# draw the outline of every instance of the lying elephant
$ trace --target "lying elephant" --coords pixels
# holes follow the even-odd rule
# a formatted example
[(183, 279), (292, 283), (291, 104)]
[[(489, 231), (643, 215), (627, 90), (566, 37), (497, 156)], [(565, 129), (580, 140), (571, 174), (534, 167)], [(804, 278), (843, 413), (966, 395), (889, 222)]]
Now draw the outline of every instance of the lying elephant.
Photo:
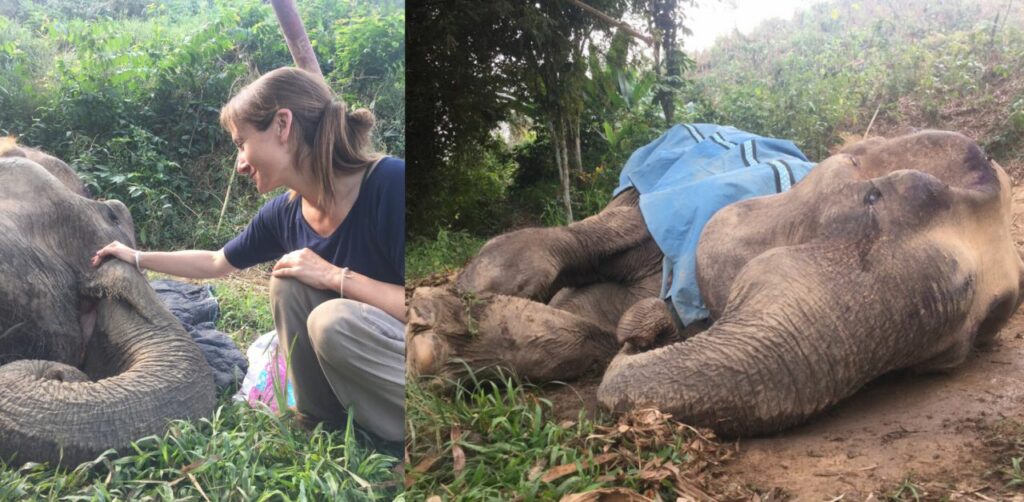
[(85, 192), (76, 176), (67, 178), (63, 161), (23, 148), (0, 157), (0, 267), (4, 286), (0, 288), (0, 461), (46, 461), (71, 465), (94, 458), (105, 449), (126, 447), (132, 440), (164, 432), (169, 419), (208, 416), (216, 403), (212, 375), (202, 355), (176, 319), (164, 308), (143, 276), (130, 265), (113, 259), (96, 269), (89, 264), (94, 251), (114, 240), (134, 242), (132, 220), (126, 207), (118, 201), (97, 202), (79, 195)]
[(654, 406), (682, 421), (732, 435), (764, 434), (791, 427), (828, 408), (880, 375), (897, 369), (942, 370), (962, 363), (975, 343), (993, 338), (1020, 304), (1023, 265), (1010, 238), (1011, 196), (1007, 174), (970, 140), (956, 133), (927, 131), (889, 140), (875, 139), (854, 145), (820, 163), (788, 192), (736, 202), (715, 214), (705, 226), (697, 249), (697, 282), (714, 324), (695, 336), (675, 322), (667, 302), (657, 297), (661, 256), (645, 226), (634, 191), (623, 192), (600, 214), (564, 228), (524, 229), (491, 239), (459, 275), (453, 288), (423, 288), (413, 294), (407, 331), (410, 373), (455, 379), (468, 367), (480, 371), (500, 366), (531, 380), (571, 379), (594, 367), (605, 368), (597, 399), (614, 412)]

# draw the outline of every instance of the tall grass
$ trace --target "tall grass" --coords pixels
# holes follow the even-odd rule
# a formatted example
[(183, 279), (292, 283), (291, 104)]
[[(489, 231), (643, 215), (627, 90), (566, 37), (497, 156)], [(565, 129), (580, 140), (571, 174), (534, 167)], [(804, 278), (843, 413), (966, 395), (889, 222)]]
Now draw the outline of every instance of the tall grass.
[(459, 268), (482, 247), (486, 239), (476, 236), (464, 231), (455, 231), (444, 228), (439, 228), (435, 239), (416, 239), (409, 242), (406, 251), (406, 271), (407, 283), (413, 283), (432, 274), (450, 272)]

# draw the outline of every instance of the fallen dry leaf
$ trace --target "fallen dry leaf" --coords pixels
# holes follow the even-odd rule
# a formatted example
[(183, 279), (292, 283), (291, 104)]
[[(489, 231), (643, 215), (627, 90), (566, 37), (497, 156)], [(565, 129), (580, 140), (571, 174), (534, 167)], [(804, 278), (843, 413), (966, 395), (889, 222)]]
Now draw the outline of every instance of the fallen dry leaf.
[(646, 497), (630, 489), (624, 488), (604, 488), (580, 493), (565, 495), (559, 502), (654, 502), (651, 498)]
[(452, 429), (450, 434), (452, 445), (453, 467), (455, 473), (458, 474), (464, 469), (466, 461), (465, 454), (458, 442), (461, 436), (461, 431), (456, 424)]
[[(541, 482), (551, 482), (572, 473), (577, 471), (577, 463), (561, 464), (550, 469), (541, 477)], [(587, 468), (594, 465), (600, 465), (605, 463), (618, 457), (616, 453), (606, 453), (593, 457), (592, 461), (582, 462), (582, 467)]]
[(419, 473), (424, 473), (430, 470), (433, 466), (440, 458), (438, 455), (428, 454), (415, 466), (413, 467), (412, 472)]

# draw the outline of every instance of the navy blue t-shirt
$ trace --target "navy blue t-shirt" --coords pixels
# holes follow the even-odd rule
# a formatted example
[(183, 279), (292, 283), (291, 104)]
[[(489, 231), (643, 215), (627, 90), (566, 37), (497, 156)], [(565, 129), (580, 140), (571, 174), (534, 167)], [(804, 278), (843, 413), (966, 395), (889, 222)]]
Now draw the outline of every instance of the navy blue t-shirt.
[(382, 282), (404, 286), (404, 255), (405, 235), (404, 220), (405, 188), (405, 160), (385, 156), (366, 179), (350, 212), (338, 228), (329, 237), (321, 237), (311, 228), (302, 215), (302, 200), (300, 196), (289, 202), (287, 192), (273, 199), (263, 206), (245, 230), (224, 246), (224, 254), (230, 264), (239, 269), (276, 259), (291, 251), (309, 248), (327, 261), (339, 267), (344, 267)]

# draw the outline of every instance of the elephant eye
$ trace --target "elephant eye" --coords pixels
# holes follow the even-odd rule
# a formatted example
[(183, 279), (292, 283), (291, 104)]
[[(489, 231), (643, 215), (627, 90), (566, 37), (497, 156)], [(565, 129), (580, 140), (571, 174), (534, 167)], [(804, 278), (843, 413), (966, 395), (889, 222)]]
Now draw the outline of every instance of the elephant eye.
[(106, 211), (107, 212), (107, 216), (110, 221), (116, 224), (119, 223), (119, 219), (116, 213), (112, 208), (108, 207)]
[(880, 191), (877, 187), (873, 187), (866, 195), (864, 199), (864, 203), (868, 205), (873, 205), (881, 199), (882, 195)]

